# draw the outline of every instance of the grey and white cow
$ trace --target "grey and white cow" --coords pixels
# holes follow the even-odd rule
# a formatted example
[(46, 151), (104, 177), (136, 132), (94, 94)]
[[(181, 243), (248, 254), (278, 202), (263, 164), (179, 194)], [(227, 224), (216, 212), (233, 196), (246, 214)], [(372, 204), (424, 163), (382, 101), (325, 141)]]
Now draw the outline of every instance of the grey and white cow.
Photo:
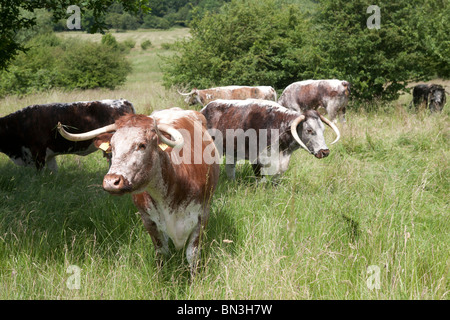
[(292, 153), (301, 147), (320, 159), (328, 156), (330, 152), (325, 142), (324, 133), (324, 123), (331, 127), (338, 137), (331, 143), (334, 144), (340, 139), (340, 133), (337, 127), (330, 121), (321, 115), (315, 110), (307, 110), (303, 114), (286, 108), (273, 101), (253, 99), (245, 100), (218, 100), (211, 102), (200, 111), (206, 117), (207, 127), (213, 137), (217, 148), (221, 154), (226, 156), (226, 170), (228, 178), (235, 179), (235, 165), (238, 160), (249, 160), (252, 164), (255, 175), (278, 176), (287, 171)]
[(326, 111), (331, 121), (336, 123), (338, 114), (341, 122), (345, 122), (345, 113), (349, 98), (350, 92), (350, 84), (349, 82), (336, 79), (329, 79), (327, 80), (308, 80), (296, 82), (289, 85), (282, 93), (278, 101), (278, 103), (285, 107), (299, 112), (303, 112), (310, 109), (316, 110), (323, 107)]

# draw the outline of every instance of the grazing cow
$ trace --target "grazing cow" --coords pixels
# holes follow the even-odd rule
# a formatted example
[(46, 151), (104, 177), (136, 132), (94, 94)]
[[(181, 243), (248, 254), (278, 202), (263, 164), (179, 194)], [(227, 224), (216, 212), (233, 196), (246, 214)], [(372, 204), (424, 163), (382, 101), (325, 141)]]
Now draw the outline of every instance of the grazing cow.
[(216, 146), (226, 157), (226, 170), (228, 178), (235, 179), (235, 164), (237, 160), (245, 159), (251, 162), (256, 175), (273, 175), (278, 176), (287, 170), (292, 153), (299, 148), (302, 147), (319, 158), (323, 158), (329, 155), (329, 150), (325, 143), (324, 136), (324, 122), (332, 128), (338, 137), (333, 143), (337, 142), (340, 137), (339, 130), (334, 124), (314, 110), (308, 110), (303, 114), (286, 108), (275, 102), (264, 100), (249, 99), (245, 100), (218, 100), (211, 102), (200, 111), (205, 116), (210, 134), (214, 136)]
[(268, 100), (276, 101), (277, 97), (276, 91), (272, 87), (268, 86), (259, 86), (255, 87), (245, 86), (227, 86), (223, 87), (220, 87), (200, 90), (195, 88), (189, 93), (184, 93), (178, 92), (182, 95), (186, 96), (185, 101), (188, 105), (192, 105), (199, 104), (204, 106), (210, 102), (219, 99), (240, 100), (244, 100), (250, 98)]
[(289, 85), (282, 93), (278, 102), (280, 104), (285, 107), (299, 112), (303, 112), (310, 109), (316, 110), (321, 107), (325, 109), (331, 121), (337, 123), (337, 115), (339, 114), (341, 122), (345, 122), (345, 113), (350, 93), (350, 86), (349, 82), (335, 79), (329, 80), (308, 80), (296, 82)]
[(414, 87), (413, 92), (413, 103), (416, 110), (418, 110), (420, 106), (425, 109), (429, 108), (433, 112), (441, 112), (445, 105), (446, 101), (445, 89), (441, 85), (433, 84), (419, 84)]
[(55, 103), (40, 105), (32, 105), (8, 115), (0, 119), (0, 151), (8, 155), (15, 164), (25, 166), (35, 166), (39, 171), (46, 165), (52, 171), (57, 171), (56, 155), (67, 154), (87, 155), (97, 150), (93, 144), (92, 140), (74, 143), (60, 137), (56, 131), (57, 121), (63, 121), (69, 130), (73, 132), (87, 131), (113, 122), (122, 115), (135, 112), (133, 105), (128, 100), (108, 100), (65, 103)]
[[(201, 236), (208, 220), (210, 203), (218, 181), (219, 173), (218, 155), (214, 144), (204, 125), (206, 121), (201, 113), (194, 111), (185, 111), (179, 108), (173, 108), (153, 113), (151, 116), (139, 115), (126, 115), (118, 119), (114, 124), (83, 134), (69, 134), (59, 125), (60, 133), (66, 138), (72, 140), (94, 139), (95, 145), (99, 147), (103, 146), (112, 152), (112, 164), (103, 181), (103, 189), (114, 195), (131, 194), (135, 205), (139, 210), (143, 223), (151, 237), (157, 253), (169, 254), (168, 238), (172, 239), (176, 249), (182, 249), (187, 241), (186, 256), (193, 275), (196, 268)], [(197, 152), (201, 155), (209, 149), (211, 160), (203, 156), (198, 157)], [(193, 137), (200, 137), (197, 141)]]

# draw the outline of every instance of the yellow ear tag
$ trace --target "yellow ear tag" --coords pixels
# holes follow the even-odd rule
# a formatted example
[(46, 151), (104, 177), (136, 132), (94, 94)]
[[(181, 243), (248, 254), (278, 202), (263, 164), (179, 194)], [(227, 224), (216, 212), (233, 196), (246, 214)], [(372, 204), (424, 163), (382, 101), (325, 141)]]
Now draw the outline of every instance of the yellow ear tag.
[(102, 151), (107, 152), (107, 149), (108, 151), (110, 145), (109, 142), (106, 142), (102, 143), (99, 147), (99, 149), (104, 150)]
[(169, 147), (168, 145), (164, 143), (161, 143), (158, 145), (161, 150), (164, 151)]

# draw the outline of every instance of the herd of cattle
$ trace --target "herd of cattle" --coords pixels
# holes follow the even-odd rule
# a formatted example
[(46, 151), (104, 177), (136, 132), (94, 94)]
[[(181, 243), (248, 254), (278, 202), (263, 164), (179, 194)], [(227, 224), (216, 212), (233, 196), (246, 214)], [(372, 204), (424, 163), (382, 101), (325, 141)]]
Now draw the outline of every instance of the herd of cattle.
[[(337, 134), (332, 144), (340, 140), (340, 132), (336, 125), (337, 119), (345, 123), (345, 111), (350, 93), (350, 83), (334, 79), (299, 81), (288, 86), (277, 101), (277, 94), (272, 87), (254, 87), (234, 86), (199, 90), (195, 89), (188, 93), (182, 93), (187, 104), (199, 104), (203, 106), (200, 112), (175, 108), (157, 111), (148, 116), (137, 114), (132, 104), (124, 99), (38, 105), (33, 105), (0, 118), (0, 151), (9, 156), (17, 165), (34, 166), (39, 170), (46, 166), (53, 171), (57, 170), (55, 156), (62, 154), (86, 155), (100, 149), (108, 159), (110, 167), (103, 180), (103, 189), (114, 195), (131, 194), (145, 227), (152, 239), (158, 258), (169, 253), (169, 238), (178, 250), (187, 244), (186, 256), (193, 274), (196, 268), (202, 231), (208, 222), (210, 204), (219, 179), (220, 157), (225, 156), (227, 177), (234, 179), (236, 161), (243, 159), (251, 161), (256, 176), (265, 175), (280, 175), (287, 170), (292, 153), (301, 147), (318, 158), (328, 157), (330, 151), (325, 142), (324, 134), (325, 124)], [(421, 85), (416, 87), (413, 92), (415, 106), (425, 103), (432, 111), (441, 111), (445, 101), (445, 92), (442, 87)], [(322, 107), (331, 119), (329, 120), (317, 111)]]

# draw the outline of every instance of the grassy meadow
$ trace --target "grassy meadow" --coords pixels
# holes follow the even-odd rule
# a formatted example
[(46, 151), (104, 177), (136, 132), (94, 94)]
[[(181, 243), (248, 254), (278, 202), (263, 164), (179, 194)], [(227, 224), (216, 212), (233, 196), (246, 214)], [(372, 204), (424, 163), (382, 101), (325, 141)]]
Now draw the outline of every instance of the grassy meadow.
[[(347, 124), (338, 124), (342, 135), (340, 142), (330, 147), (330, 156), (319, 160), (301, 150), (294, 153), (289, 169), (276, 185), (256, 182), (248, 164), (238, 165), (236, 181), (227, 181), (223, 167), (218, 187), (213, 199), (210, 219), (202, 248), (201, 268), (196, 278), (191, 281), (184, 252), (175, 252), (159, 270), (155, 264), (153, 245), (129, 196), (116, 197), (104, 192), (100, 184), (109, 167), (99, 151), (84, 158), (70, 155), (57, 157), (59, 171), (55, 175), (47, 171), (36, 173), (35, 169), (15, 166), (6, 155), (0, 153), (0, 299), (446, 299), (450, 296), (449, 272), (450, 260), (449, 173), (449, 102), (441, 115), (409, 112), (406, 107), (412, 97), (406, 95), (383, 112), (347, 111)], [(136, 39), (136, 47), (128, 55), (133, 64), (133, 72), (124, 86), (115, 90), (94, 90), (65, 92), (57, 90), (20, 97), (10, 96), (0, 100), (0, 117), (32, 104), (120, 98), (130, 99), (139, 113), (149, 114), (154, 110), (177, 106), (185, 108), (183, 100), (175, 90), (167, 90), (161, 85), (160, 56), (172, 53), (162, 45), (188, 35), (187, 28), (165, 31), (140, 31), (114, 34), (120, 42), (129, 37)], [(144, 51), (140, 47), (140, 42), (149, 39), (154, 46)], [(78, 290), (73, 287), (74, 276), (79, 276)], [(95, 35), (74, 34), (98, 41)], [(333, 138), (331, 130), (326, 129), (327, 142)], [(75, 274), (69, 266), (78, 266)], [(64, 33), (60, 36), (75, 36)]]

